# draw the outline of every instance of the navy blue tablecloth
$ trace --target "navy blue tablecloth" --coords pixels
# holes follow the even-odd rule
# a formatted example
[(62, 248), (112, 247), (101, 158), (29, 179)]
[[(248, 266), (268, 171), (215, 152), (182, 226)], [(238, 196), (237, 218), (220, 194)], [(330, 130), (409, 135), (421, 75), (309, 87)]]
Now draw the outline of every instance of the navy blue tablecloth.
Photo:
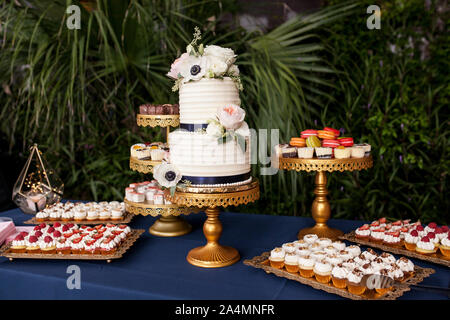
[[(249, 259), (286, 242), (295, 240), (298, 230), (313, 225), (313, 220), (309, 218), (247, 214), (225, 212), (220, 215), (224, 230), (220, 242), (237, 248), (241, 255), (241, 260), (232, 266), (214, 269), (201, 268), (190, 265), (185, 259), (189, 250), (205, 243), (202, 227), (205, 217), (204, 213), (190, 215), (184, 218), (193, 225), (193, 231), (189, 234), (179, 237), (169, 238), (156, 237), (148, 233), (148, 229), (156, 219), (152, 217), (135, 216), (130, 224), (131, 228), (142, 228), (147, 230), (123, 257), (108, 264), (103, 261), (59, 260), (35, 260), (19, 259), (12, 261), (0, 256), (0, 299), (241, 299), (343, 299), (338, 296), (314, 289), (306, 285), (269, 274), (260, 269), (256, 269), (243, 264), (243, 259)], [(413, 262), (421, 266), (434, 268), (437, 272), (423, 281), (424, 285), (448, 287), (450, 280), (450, 270), (445, 267), (413, 259)], [(71, 265), (78, 265), (81, 271), (81, 289), (68, 289), (66, 282), (69, 276), (66, 269)], [(420, 291), (412, 289), (399, 299), (448, 299), (443, 295)], [(360, 221), (337, 220), (330, 220), (329, 225), (348, 233), (363, 222)], [(1, 212), (0, 216), (12, 217), (16, 225), (20, 225), (32, 216), (23, 214), (19, 209)]]

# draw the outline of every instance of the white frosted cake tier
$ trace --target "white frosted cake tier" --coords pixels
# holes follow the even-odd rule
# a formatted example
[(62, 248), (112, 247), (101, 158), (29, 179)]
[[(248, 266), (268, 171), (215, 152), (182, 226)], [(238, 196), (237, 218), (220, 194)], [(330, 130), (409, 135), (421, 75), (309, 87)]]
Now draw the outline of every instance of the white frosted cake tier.
[(227, 77), (223, 79), (205, 78), (198, 81), (192, 81), (181, 85), (179, 92), (180, 118), (180, 123), (195, 124), (203, 124), (207, 123), (207, 120), (216, 118), (217, 107), (222, 107), (228, 104), (234, 104), (240, 106), (239, 92), (234, 81)]
[[(170, 162), (178, 168), (184, 177), (224, 177), (246, 175), (250, 172), (250, 139), (246, 137), (246, 150), (245, 153), (234, 139), (225, 143), (218, 143), (217, 138), (212, 137), (203, 132), (190, 132), (182, 130), (178, 130), (169, 134), (170, 154)], [(243, 176), (241, 180), (247, 180), (248, 176)], [(240, 178), (236, 177), (231, 183), (237, 182), (235, 180)], [(228, 183), (225, 178), (225, 181), (215, 183)]]

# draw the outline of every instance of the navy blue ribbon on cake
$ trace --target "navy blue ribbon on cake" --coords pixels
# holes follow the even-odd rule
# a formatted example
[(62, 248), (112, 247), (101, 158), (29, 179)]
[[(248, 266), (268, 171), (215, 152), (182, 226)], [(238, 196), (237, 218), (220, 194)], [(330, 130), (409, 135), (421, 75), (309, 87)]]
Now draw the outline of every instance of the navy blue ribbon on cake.
[(192, 132), (194, 132), (200, 129), (206, 129), (208, 125), (209, 124), (198, 124), (184, 123), (180, 123), (180, 129), (183, 129)]
[(184, 176), (183, 175), (182, 180), (187, 180), (191, 182), (193, 184), (220, 184), (235, 183), (245, 181), (249, 179), (250, 177), (250, 172), (247, 173), (238, 175), (228, 176), (205, 177), (189, 176)]

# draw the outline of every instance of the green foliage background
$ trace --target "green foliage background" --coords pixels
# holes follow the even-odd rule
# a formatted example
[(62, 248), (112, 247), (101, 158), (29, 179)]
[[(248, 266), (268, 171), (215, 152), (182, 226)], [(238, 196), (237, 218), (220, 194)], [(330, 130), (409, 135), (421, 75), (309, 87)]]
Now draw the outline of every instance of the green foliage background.
[[(238, 55), (244, 88), (241, 98), (252, 128), (280, 129), (281, 140), (286, 141), (306, 128), (328, 126), (345, 129), (345, 133), (372, 145), (375, 168), (359, 173), (334, 173), (328, 175), (333, 218), (370, 219), (383, 216), (449, 223), (449, 203), (447, 189), (449, 145), (448, 115), (449, 91), (449, 67), (448, 10), (441, 1), (381, 1), (381, 30), (368, 30), (366, 26), (368, 1), (331, 1), (318, 12), (296, 17), (267, 33), (245, 31), (234, 17), (229, 25), (221, 22), (225, 13), (237, 14), (240, 9), (235, 1), (123, 1), (117, 0), (99, 1), (98, 9), (91, 12), (82, 11), (82, 30), (67, 30), (65, 8), (76, 1), (37, 1), (30, 8), (26, 2), (0, 0), (0, 72), (1, 132), (11, 154), (19, 155), (25, 162), (27, 147), (36, 141), (65, 182), (65, 198), (122, 200), (125, 185), (145, 177), (128, 169), (129, 147), (136, 142), (162, 140), (162, 130), (137, 128), (135, 121), (137, 106), (143, 102), (164, 103), (177, 101), (177, 94), (171, 92), (171, 82), (165, 75), (174, 59), (182, 53), (190, 41), (194, 26), (202, 27), (204, 43), (232, 47)], [(259, 213), (309, 216), (313, 193), (313, 174), (281, 172), (273, 176), (260, 176), (256, 165), (252, 171), (262, 182), (262, 199), (251, 205), (231, 210)]]

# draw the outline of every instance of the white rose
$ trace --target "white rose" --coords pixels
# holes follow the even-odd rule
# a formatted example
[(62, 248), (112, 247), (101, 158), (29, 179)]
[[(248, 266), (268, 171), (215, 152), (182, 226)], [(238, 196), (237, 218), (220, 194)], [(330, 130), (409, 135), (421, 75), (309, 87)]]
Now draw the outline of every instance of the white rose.
[(206, 129), (206, 133), (210, 136), (219, 138), (220, 137), (222, 136), (224, 132), (224, 128), (216, 121), (213, 121), (209, 123)]
[(238, 106), (233, 104), (230, 104), (222, 107), (218, 107), (217, 112), (217, 117), (221, 125), (227, 129), (235, 130), (242, 126), (245, 116), (245, 111)]
[(215, 56), (207, 56), (208, 64), (208, 75), (220, 76), (224, 75), (228, 68), (228, 66), (224, 60)]
[(233, 65), (230, 66), (227, 72), (230, 76), (239, 76), (240, 73), (239, 70), (238, 66), (237, 66), (233, 64)]
[(209, 45), (205, 47), (204, 51), (204, 55), (207, 56), (214, 56), (224, 60), (223, 61), (229, 66), (232, 65), (235, 61), (236, 60), (236, 56), (233, 50), (228, 48), (224, 48), (219, 46), (213, 45)]

